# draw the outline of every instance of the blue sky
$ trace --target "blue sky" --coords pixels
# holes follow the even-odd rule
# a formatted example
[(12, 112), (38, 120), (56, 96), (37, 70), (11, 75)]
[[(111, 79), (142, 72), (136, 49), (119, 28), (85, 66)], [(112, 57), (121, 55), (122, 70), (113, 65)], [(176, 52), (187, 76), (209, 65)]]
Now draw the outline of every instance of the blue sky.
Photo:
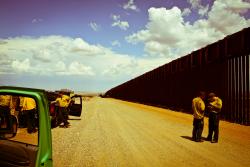
[(238, 31), (250, 26), (250, 0), (156, 0), (152, 1), (146, 0), (105, 0), (101, 1), (93, 0), (26, 0), (1, 0), (0, 13), (0, 85), (11, 85), (40, 88), (53, 90), (63, 88), (68, 88), (79, 91), (105, 91), (119, 84), (178, 58)]

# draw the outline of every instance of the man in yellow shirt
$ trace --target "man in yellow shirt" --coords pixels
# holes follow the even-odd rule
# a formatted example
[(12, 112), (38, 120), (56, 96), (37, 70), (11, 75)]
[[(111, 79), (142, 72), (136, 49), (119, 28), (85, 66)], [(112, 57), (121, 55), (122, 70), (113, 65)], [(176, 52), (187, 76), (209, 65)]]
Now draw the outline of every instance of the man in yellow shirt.
[(218, 142), (219, 126), (219, 115), (221, 111), (222, 105), (222, 100), (213, 93), (209, 93), (208, 98), (208, 106), (207, 106), (209, 114), (209, 133), (207, 139), (207, 140), (213, 142), (211, 143), (216, 143)]
[(5, 123), (9, 122), (10, 114), (11, 97), (11, 95), (0, 95), (0, 125), (3, 126), (7, 126), (7, 124)]
[(59, 96), (56, 100), (57, 103), (59, 107), (59, 111), (62, 116), (62, 120), (64, 124), (64, 128), (65, 127), (67, 128), (69, 124), (68, 119), (68, 107), (70, 103), (70, 97), (68, 95), (64, 94), (61, 91), (59, 95)]
[(192, 102), (192, 107), (194, 119), (193, 120), (193, 126), (192, 139), (197, 142), (202, 142), (201, 137), (204, 125), (204, 118), (205, 104), (203, 100), (205, 99), (205, 93), (203, 92), (199, 92), (199, 96), (193, 99)]
[(35, 116), (36, 112), (36, 103), (34, 99), (29, 97), (24, 97), (23, 101), (22, 110), (24, 114), (25, 120), (27, 124), (27, 129), (28, 133), (32, 133), (37, 131), (36, 128)]

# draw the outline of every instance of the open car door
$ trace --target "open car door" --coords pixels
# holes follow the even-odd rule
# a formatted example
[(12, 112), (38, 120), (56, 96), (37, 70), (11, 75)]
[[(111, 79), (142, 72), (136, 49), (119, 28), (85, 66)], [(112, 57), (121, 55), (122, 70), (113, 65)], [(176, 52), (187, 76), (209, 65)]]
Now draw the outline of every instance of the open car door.
[(43, 90), (13, 87), (8, 87), (0, 86), (0, 167), (38, 167), (42, 166), (51, 167), (52, 165), (52, 144), (51, 131), (48, 107), (48, 103), (47, 99)]
[(71, 103), (69, 107), (69, 115), (76, 116), (80, 117), (82, 112), (82, 97), (78, 95), (74, 95), (76, 96), (71, 97)]

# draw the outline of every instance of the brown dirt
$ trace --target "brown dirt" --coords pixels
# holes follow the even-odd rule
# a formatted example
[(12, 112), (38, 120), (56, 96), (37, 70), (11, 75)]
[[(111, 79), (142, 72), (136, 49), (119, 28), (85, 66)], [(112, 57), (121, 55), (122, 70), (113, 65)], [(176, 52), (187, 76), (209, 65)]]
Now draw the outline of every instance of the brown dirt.
[[(56, 128), (52, 130), (53, 144), (53, 156), (54, 166), (59, 167), (65, 166), (112, 167), (126, 167), (133, 166), (143, 167), (190, 166), (210, 166), (228, 166), (243, 167), (250, 166), (250, 127), (221, 121), (220, 124), (220, 134), (219, 143), (213, 144), (207, 141), (200, 143), (191, 141), (192, 123), (192, 115), (172, 111), (165, 109), (111, 99), (95, 98), (83, 103), (83, 113), (80, 119), (76, 117), (71, 117), (71, 128)], [(207, 137), (207, 119), (205, 119), (206, 124), (202, 136)]]

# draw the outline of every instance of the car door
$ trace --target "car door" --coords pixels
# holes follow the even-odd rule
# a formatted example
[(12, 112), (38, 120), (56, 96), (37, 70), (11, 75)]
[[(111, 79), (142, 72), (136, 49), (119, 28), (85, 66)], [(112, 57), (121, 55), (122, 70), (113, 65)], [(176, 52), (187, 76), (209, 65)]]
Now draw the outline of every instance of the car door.
[[(49, 167), (52, 166), (52, 144), (51, 131), (48, 107), (48, 101), (43, 91), (44, 90), (13, 87), (8, 87), (0, 86), (0, 154), (0, 166), (23, 167), (32, 167), (45, 166)], [(21, 117), (24, 117), (24, 121), (21, 121)]]
[(69, 107), (69, 115), (76, 116), (80, 117), (82, 112), (82, 97), (78, 95), (74, 95), (76, 96), (71, 97), (71, 103)]

